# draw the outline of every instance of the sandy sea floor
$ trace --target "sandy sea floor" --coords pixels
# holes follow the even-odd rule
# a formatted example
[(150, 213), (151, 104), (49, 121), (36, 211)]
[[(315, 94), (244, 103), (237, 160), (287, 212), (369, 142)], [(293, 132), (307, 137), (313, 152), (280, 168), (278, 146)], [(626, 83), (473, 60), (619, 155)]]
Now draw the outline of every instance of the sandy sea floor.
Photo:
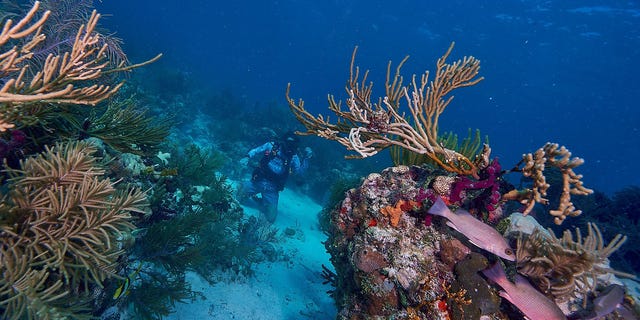
[[(295, 235), (288, 237), (282, 236), (276, 245), (278, 250), (282, 250), (288, 259), (273, 262), (265, 261), (254, 265), (255, 275), (248, 278), (231, 275), (220, 275), (221, 281), (212, 286), (195, 273), (188, 273), (187, 278), (193, 290), (202, 292), (202, 296), (195, 301), (187, 304), (176, 304), (174, 313), (166, 319), (178, 320), (197, 319), (251, 319), (255, 320), (280, 319), (335, 319), (336, 309), (332, 299), (325, 293), (332, 287), (321, 283), (325, 280), (321, 277), (322, 265), (330, 266), (329, 257), (322, 243), (327, 238), (318, 227), (317, 215), (323, 207), (304, 195), (285, 189), (280, 195), (278, 216), (274, 226), (280, 230), (279, 235), (287, 228), (295, 229)], [(246, 215), (258, 215), (257, 210), (249, 207), (244, 207)]]

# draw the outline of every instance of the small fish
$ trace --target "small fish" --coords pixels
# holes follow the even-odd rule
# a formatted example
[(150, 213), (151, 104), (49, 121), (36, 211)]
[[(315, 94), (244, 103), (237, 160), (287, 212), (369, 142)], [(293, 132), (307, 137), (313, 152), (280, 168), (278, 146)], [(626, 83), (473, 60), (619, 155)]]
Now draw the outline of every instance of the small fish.
[(136, 276), (138, 274), (142, 267), (142, 263), (140, 263), (136, 270), (129, 275), (124, 279), (122, 283), (116, 290), (113, 296), (113, 301), (122, 297), (126, 297), (129, 293), (131, 285), (131, 283)]
[(473, 217), (470, 213), (463, 209), (459, 209), (454, 213), (449, 209), (442, 199), (438, 197), (433, 205), (428, 211), (431, 214), (441, 216), (448, 220), (447, 225), (459, 232), (469, 239), (469, 241), (479, 248), (490, 252), (504, 259), (511, 261), (515, 261), (515, 255), (513, 250), (501, 234), (492, 227)]
[(582, 319), (588, 320), (599, 319), (605, 319), (606, 316), (616, 311), (626, 320), (631, 319), (638, 319), (633, 315), (622, 305), (625, 295), (625, 290), (623, 286), (616, 284), (612, 284), (603, 289), (593, 301), (593, 308), (588, 316)]
[(555, 303), (531, 285), (526, 278), (517, 274), (515, 283), (510, 282), (507, 278), (503, 268), (498, 262), (492, 266), (482, 271), (486, 277), (492, 280), (504, 290), (500, 292), (500, 296), (506, 299), (519, 309), (529, 320), (566, 320), (567, 318)]

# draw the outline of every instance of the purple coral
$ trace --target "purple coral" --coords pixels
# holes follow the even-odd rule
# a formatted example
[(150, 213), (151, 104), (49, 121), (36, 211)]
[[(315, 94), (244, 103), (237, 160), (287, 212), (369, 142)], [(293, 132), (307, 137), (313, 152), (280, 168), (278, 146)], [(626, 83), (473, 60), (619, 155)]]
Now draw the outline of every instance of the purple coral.
[(495, 215), (500, 208), (501, 195), (499, 190), (500, 186), (498, 179), (501, 172), (501, 166), (497, 158), (494, 158), (489, 165), (481, 172), (481, 176), (486, 178), (482, 180), (473, 180), (464, 176), (459, 177), (458, 181), (456, 181), (451, 192), (450, 199), (451, 202), (460, 202), (464, 197), (465, 191), (467, 190), (490, 189), (490, 194), (486, 199), (485, 208), (491, 215)]
[(4, 139), (0, 139), (0, 161), (6, 159), (10, 166), (16, 162), (17, 158), (21, 158), (22, 154), (21, 150), (24, 145), (26, 141), (26, 134), (19, 130), (11, 130), (11, 137), (8, 141)]

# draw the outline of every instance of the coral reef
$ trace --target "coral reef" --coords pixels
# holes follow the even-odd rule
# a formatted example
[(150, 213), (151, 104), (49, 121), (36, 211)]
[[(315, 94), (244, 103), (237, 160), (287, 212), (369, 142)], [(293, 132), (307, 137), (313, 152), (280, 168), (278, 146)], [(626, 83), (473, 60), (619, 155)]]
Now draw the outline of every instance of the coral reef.
[(61, 116), (48, 111), (57, 109), (47, 104), (52, 103), (67, 105), (94, 105), (114, 95), (121, 87), (123, 83), (113, 79), (112, 74), (121, 73), (157, 60), (160, 56), (143, 63), (135, 65), (114, 64), (114, 61), (108, 59), (107, 51), (111, 46), (101, 40), (103, 36), (95, 30), (100, 16), (97, 12), (93, 11), (87, 22), (78, 27), (73, 42), (68, 51), (62, 48), (61, 52), (49, 53), (42, 63), (36, 57), (34, 51), (38, 49), (48, 37), (43, 31), (43, 27), (51, 15), (51, 11), (46, 11), (38, 17), (40, 2), (36, 0), (32, 7), (21, 20), (15, 23), (10, 19), (6, 21), (0, 35), (0, 77), (5, 80), (0, 90), (0, 132), (9, 128), (33, 125), (46, 120), (48, 118)]
[(546, 143), (543, 147), (539, 149), (534, 153), (524, 154), (521, 163), (525, 164), (521, 171), (525, 177), (531, 177), (533, 180), (533, 187), (525, 192), (526, 196), (524, 196), (519, 199), (526, 207), (522, 213), (526, 215), (532, 210), (535, 203), (548, 204), (548, 199), (544, 198), (550, 185), (546, 182), (546, 178), (544, 174), (545, 166), (551, 166), (559, 169), (562, 176), (562, 191), (558, 209), (549, 211), (554, 218), (554, 222), (559, 225), (569, 216), (575, 217), (581, 214), (581, 211), (576, 209), (571, 201), (571, 195), (587, 195), (593, 193), (593, 190), (584, 187), (581, 180), (582, 176), (577, 174), (572, 169), (584, 163), (583, 159), (575, 157), (571, 159), (571, 152), (563, 146), (553, 143)]
[(186, 272), (194, 272), (211, 283), (226, 279), (240, 278), (252, 276), (254, 263), (265, 260), (276, 260), (279, 253), (271, 244), (276, 241), (276, 229), (262, 225), (253, 218), (246, 217), (237, 201), (233, 199), (231, 186), (226, 177), (218, 172), (222, 162), (221, 154), (191, 144), (184, 146), (175, 146), (160, 152), (158, 157), (138, 159), (152, 162), (136, 177), (135, 181), (150, 188), (149, 195), (151, 214), (136, 223), (141, 229), (136, 235), (136, 241), (130, 251), (130, 261), (139, 261), (145, 264), (139, 276), (131, 285), (131, 294), (117, 300), (117, 309), (121, 312), (129, 311), (134, 318), (163, 318), (174, 310), (175, 303), (185, 302), (198, 296), (199, 292), (185, 280)]
[(19, 160), (23, 157), (23, 153), (22, 149), (25, 145), (26, 141), (26, 137), (25, 133), (20, 130), (10, 130), (10, 135), (11, 137), (7, 140), (0, 138), (0, 160), (5, 163), (8, 167), (13, 168), (19, 167)]
[[(447, 149), (454, 150), (469, 159), (475, 159), (481, 155), (483, 145), (489, 145), (488, 136), (485, 136), (484, 141), (481, 138), (480, 130), (476, 129), (474, 134), (472, 130), (469, 128), (467, 137), (458, 142), (458, 135), (452, 132), (446, 132), (438, 137), (438, 144)], [(429, 164), (435, 166), (439, 165), (426, 155), (414, 152), (403, 148), (398, 145), (390, 146), (391, 158), (395, 166), (402, 165), (416, 165)]]
[(594, 292), (598, 286), (607, 286), (612, 280), (607, 275), (616, 275), (635, 278), (633, 275), (611, 269), (608, 265), (608, 257), (622, 246), (627, 238), (618, 234), (606, 246), (599, 228), (595, 224), (589, 223), (587, 235), (583, 236), (577, 227), (575, 233), (575, 239), (571, 231), (565, 230), (561, 238), (557, 238), (550, 229), (546, 234), (537, 229), (531, 234), (523, 234), (518, 240), (517, 260), (518, 272), (526, 276), (543, 292), (549, 295), (559, 302), (578, 297), (582, 301), (586, 302), (585, 298), (589, 292)]
[[(151, 154), (158, 151), (159, 146), (169, 134), (173, 124), (170, 118), (160, 118), (150, 115), (149, 110), (139, 107), (137, 101), (132, 98), (122, 100), (118, 99), (111, 100), (105, 108), (97, 108), (102, 112), (99, 116), (95, 110), (83, 117), (80, 111), (78, 117), (72, 118), (72, 132), (79, 132), (79, 138), (96, 137), (109, 146), (122, 153), (145, 154)], [(83, 119), (81, 123), (73, 120)]]
[[(474, 85), (484, 79), (478, 76), (480, 61), (471, 56), (466, 57), (451, 64), (445, 63), (453, 48), (453, 43), (437, 62), (435, 76), (430, 81), (428, 71), (423, 74), (418, 84), (414, 75), (410, 86), (404, 86), (400, 70), (407, 58), (401, 62), (392, 77), (390, 63), (387, 70), (386, 96), (375, 103), (371, 102), (372, 86), (366, 84), (367, 72), (364, 73), (363, 79), (359, 79), (359, 68), (354, 67), (356, 50), (354, 50), (351, 61), (350, 78), (346, 89), (349, 94), (347, 101), (348, 111), (342, 111), (340, 102), (336, 102), (332, 95), (329, 99), (329, 109), (337, 115), (338, 119), (336, 124), (329, 123), (329, 119), (321, 115), (315, 116), (305, 110), (303, 100), (297, 102), (290, 97), (288, 86), (286, 95), (290, 108), (298, 120), (306, 127), (307, 131), (302, 134), (319, 136), (329, 140), (335, 140), (348, 149), (356, 152), (359, 157), (368, 157), (376, 154), (380, 151), (394, 145), (427, 156), (441, 167), (449, 171), (467, 175), (475, 175), (482, 164), (454, 150), (446, 148), (440, 143), (438, 135), (438, 120), (440, 115), (450, 103), (453, 97), (449, 95), (453, 90)], [(412, 116), (412, 119), (406, 119), (399, 109), (403, 98)]]
[[(416, 162), (419, 157), (411, 152), (428, 157), (431, 162), (411, 167), (401, 165), (370, 174), (359, 187), (349, 191), (340, 205), (330, 212), (329, 238), (326, 245), (336, 272), (324, 274), (335, 287), (331, 293), (339, 307), (339, 319), (391, 318), (396, 319), (470, 319), (511, 317), (511, 311), (499, 308), (500, 300), (479, 273), (490, 274), (488, 260), (517, 260), (518, 271), (538, 284), (540, 290), (530, 286), (519, 298), (515, 313), (539, 314), (523, 308), (528, 298), (534, 299), (562, 318), (560, 308), (544, 294), (560, 299), (579, 291), (584, 304), (565, 311), (584, 311), (588, 297), (608, 283), (600, 281), (599, 276), (615, 274), (631, 276), (604, 266), (608, 256), (622, 245), (625, 238), (618, 235), (605, 247), (600, 230), (589, 224), (589, 233), (584, 239), (578, 230), (575, 242), (569, 231), (560, 239), (537, 232), (516, 242), (519, 255), (515, 257), (511, 248), (516, 238), (504, 239), (493, 224), (505, 226), (502, 211), (508, 201), (517, 201), (524, 205), (522, 214), (526, 216), (536, 203), (548, 205), (546, 168), (551, 167), (559, 171), (562, 188), (557, 209), (549, 212), (558, 226), (568, 217), (581, 214), (572, 203), (571, 195), (587, 195), (593, 192), (582, 185), (581, 176), (572, 171), (584, 161), (574, 157), (566, 148), (549, 142), (533, 154), (527, 154), (510, 170), (503, 170), (497, 158), (491, 159), (491, 148), (486, 143), (479, 153), (479, 132), (473, 140), (470, 135), (460, 147), (452, 133), (438, 136), (438, 118), (451, 101), (450, 92), (458, 88), (473, 85), (483, 79), (477, 77), (480, 62), (471, 56), (450, 64), (445, 63), (453, 46), (437, 61), (436, 77), (429, 83), (427, 71), (418, 85), (414, 77), (411, 86), (403, 87), (399, 69), (407, 59), (402, 61), (392, 76), (390, 64), (387, 70), (386, 96), (376, 104), (371, 102), (372, 86), (359, 79), (359, 68), (354, 67), (355, 51), (352, 57), (350, 77), (347, 86), (347, 111), (341, 110), (340, 103), (329, 97), (329, 109), (339, 117), (335, 124), (322, 115), (314, 116), (305, 109), (303, 100), (296, 102), (287, 94), (289, 106), (296, 117), (308, 130), (298, 133), (336, 141), (361, 157), (369, 157), (391, 146), (394, 161)], [(534, 185), (528, 189), (516, 189), (503, 180), (503, 175), (518, 171)], [(516, 286), (502, 275), (499, 284), (504, 289), (517, 290), (524, 287), (523, 275), (516, 275)], [(399, 114), (401, 97), (406, 99), (406, 107), (412, 116), (410, 121)], [(522, 233), (512, 232), (510, 237), (518, 237)]]
[[(616, 234), (625, 234), (628, 238), (627, 242), (633, 244), (640, 242), (640, 225), (639, 221), (640, 215), (640, 187), (634, 186), (630, 186), (618, 191), (610, 198), (605, 194), (597, 191), (586, 197), (576, 199), (576, 205), (582, 209), (583, 213), (576, 219), (575, 224), (580, 227), (586, 229), (589, 222), (596, 223), (603, 234), (603, 238), (608, 239), (614, 238)], [(640, 247), (633, 245), (628, 245), (622, 247), (613, 253), (611, 260), (611, 265), (617, 269), (637, 274), (640, 274)], [(615, 219), (610, 218), (615, 213)]]
[[(157, 60), (160, 56), (140, 64), (129, 65), (117, 39), (105, 36), (98, 29), (99, 14), (91, 9), (91, 1), (36, 1), (28, 6), (12, 5), (11, 0), (2, 3), (13, 10), (6, 15), (0, 35), (0, 120), (1, 149), (4, 167), (3, 195), (0, 210), (0, 311), (3, 319), (33, 319), (91, 318), (106, 304), (106, 291), (124, 278), (119, 274), (138, 228), (133, 224), (148, 212), (147, 194), (129, 183), (131, 179), (109, 179), (115, 174), (111, 160), (115, 155), (102, 148), (105, 142), (126, 151), (154, 148), (163, 140), (169, 127), (157, 122), (153, 125), (140, 109), (125, 108), (129, 113), (114, 108), (100, 124), (118, 131), (119, 137), (90, 128), (91, 115), (83, 105), (95, 106), (117, 94), (123, 85), (121, 74)], [(106, 140), (85, 139), (91, 135), (100, 136)]]
[[(331, 222), (326, 246), (336, 273), (325, 271), (325, 278), (335, 287), (330, 293), (335, 299), (339, 309), (338, 319), (394, 318), (400, 319), (481, 319), (484, 315), (488, 319), (517, 319), (518, 309), (502, 308), (500, 298), (479, 273), (498, 258), (490, 253), (492, 248), (477, 247), (478, 243), (449, 228), (446, 220), (428, 215), (427, 210), (436, 197), (436, 191), (432, 188), (441, 172), (427, 167), (412, 167), (400, 166), (386, 169), (379, 173), (370, 174), (359, 186), (348, 191), (342, 203), (329, 212)], [(516, 268), (508, 267), (509, 272), (525, 276), (543, 293), (562, 306), (566, 314), (588, 312), (588, 301), (604, 287), (617, 281), (613, 275), (628, 277), (635, 276), (608, 268), (608, 257), (622, 245), (626, 238), (619, 235), (606, 244), (597, 226), (590, 224), (587, 234), (565, 232), (562, 238), (557, 238), (540, 227), (525, 225), (536, 222), (531, 217), (519, 215), (533, 222), (511, 220), (515, 224), (508, 228), (509, 241), (517, 244)], [(532, 229), (532, 234), (522, 233)]]
[(0, 275), (0, 311), (11, 319), (19, 319), (23, 316), (49, 318), (72, 316), (77, 312), (88, 308), (87, 304), (90, 300), (87, 295), (109, 278), (117, 277), (116, 269), (118, 259), (124, 252), (120, 239), (127, 237), (135, 228), (131, 221), (131, 212), (145, 213), (146, 195), (137, 189), (118, 189), (113, 182), (103, 177), (105, 173), (92, 155), (97, 150), (88, 143), (73, 142), (65, 144), (58, 144), (41, 155), (21, 161), (22, 170), (10, 169), (9, 193), (3, 197), (0, 209)]
[[(34, 53), (34, 59), (44, 62), (48, 54), (58, 51), (67, 51), (72, 48), (77, 32), (88, 16), (90, 16), (94, 6), (94, 0), (41, 0), (42, 10), (51, 12), (42, 30), (47, 37)], [(102, 46), (106, 46), (105, 54), (110, 63), (115, 66), (128, 64), (129, 60), (122, 48), (122, 40), (118, 38), (111, 32), (99, 27), (96, 29), (101, 35), (97, 45)], [(7, 1), (17, 1), (15, 0), (4, 0)]]
[(179, 173), (178, 178), (184, 180), (183, 182), (190, 181), (188, 182), (194, 185), (206, 185), (216, 178), (217, 170), (221, 168), (226, 161), (224, 154), (218, 151), (200, 147), (195, 144), (188, 144), (178, 152), (174, 164), (178, 169)]
[[(425, 319), (445, 317), (451, 308), (461, 306), (453, 302), (477, 298), (473, 302), (476, 306), (488, 299), (495, 302), (495, 297), (481, 296), (468, 297), (458, 283), (453, 290), (451, 286), (455, 280), (454, 265), (459, 273), (478, 280), (469, 273), (477, 271), (477, 266), (460, 264), (470, 249), (461, 243), (453, 248), (450, 244), (456, 241), (443, 223), (425, 224), (426, 213), (418, 204), (423, 193), (421, 189), (432, 172), (425, 168), (400, 166), (387, 169), (379, 174), (374, 173), (368, 176), (359, 187), (349, 191), (341, 205), (331, 212), (331, 230), (326, 246), (336, 271), (334, 296), (339, 307), (339, 319), (355, 319), (379, 317), (401, 319)], [(387, 208), (394, 208), (398, 215), (384, 214)], [(496, 308), (486, 308), (487, 313), (496, 312)], [(488, 285), (484, 283), (483, 292), (488, 292)], [(401, 205), (412, 202), (411, 206)]]
[(455, 203), (460, 202), (468, 191), (482, 189), (487, 190), (489, 193), (484, 204), (484, 207), (489, 214), (489, 220), (496, 221), (501, 217), (500, 199), (501, 199), (499, 175), (501, 174), (501, 166), (497, 158), (492, 160), (488, 166), (483, 171), (484, 178), (480, 180), (476, 180), (463, 176), (458, 177), (449, 193), (449, 200)]
[(450, 308), (453, 319), (480, 319), (480, 316), (499, 312), (500, 298), (495, 291), (491, 290), (484, 279), (478, 272), (488, 267), (489, 263), (487, 258), (480, 254), (471, 252), (465, 258), (459, 261), (455, 266), (455, 279), (447, 291), (463, 293), (460, 295), (449, 296), (447, 302)]
[[(417, 159), (411, 153), (426, 156), (437, 167), (457, 176), (456, 185), (450, 195), (456, 204), (462, 204), (466, 201), (464, 192), (470, 190), (487, 191), (482, 200), (491, 220), (496, 221), (501, 215), (501, 202), (517, 200), (527, 205), (524, 214), (528, 213), (536, 203), (549, 204), (544, 197), (549, 186), (544, 175), (545, 165), (559, 168), (562, 176), (562, 191), (558, 209), (549, 211), (557, 225), (561, 224), (568, 216), (577, 216), (582, 212), (576, 209), (571, 201), (571, 195), (586, 195), (593, 192), (583, 186), (580, 176), (572, 170), (584, 162), (579, 158), (571, 158), (571, 153), (565, 148), (553, 143), (548, 143), (533, 154), (525, 154), (520, 162), (513, 169), (503, 172), (497, 159), (491, 160), (491, 149), (488, 144), (484, 144), (481, 152), (477, 152), (480, 145), (479, 132), (472, 140), (471, 135), (458, 146), (456, 137), (452, 132), (439, 136), (438, 131), (439, 118), (454, 97), (448, 95), (455, 89), (475, 85), (484, 78), (478, 76), (480, 61), (472, 57), (466, 57), (451, 64), (445, 63), (453, 48), (453, 43), (437, 62), (434, 80), (429, 81), (429, 70), (423, 74), (419, 86), (414, 75), (410, 86), (403, 86), (400, 70), (406, 59), (401, 62), (392, 76), (390, 62), (387, 69), (386, 96), (379, 98), (378, 103), (372, 103), (371, 98), (373, 84), (366, 85), (367, 72), (359, 80), (359, 68), (354, 66), (356, 50), (352, 55), (350, 75), (346, 90), (350, 96), (347, 100), (348, 111), (341, 110), (341, 102), (336, 102), (333, 96), (329, 95), (329, 108), (338, 118), (335, 124), (330, 122), (328, 117), (321, 115), (315, 116), (306, 110), (303, 100), (296, 101), (290, 97), (290, 85), (286, 93), (290, 109), (307, 131), (297, 133), (304, 135), (316, 135), (328, 140), (336, 141), (348, 149), (357, 152), (360, 158), (372, 156), (389, 147), (393, 147), (392, 156), (397, 165), (401, 159), (413, 163)], [(500, 178), (504, 173), (519, 171), (526, 177), (533, 179), (533, 187), (504, 196), (500, 190)], [(412, 118), (406, 119), (400, 107), (408, 108)], [(404, 96), (406, 105), (399, 103)], [(404, 155), (397, 148), (402, 149), (408, 153)], [(469, 198), (476, 198), (475, 194)]]

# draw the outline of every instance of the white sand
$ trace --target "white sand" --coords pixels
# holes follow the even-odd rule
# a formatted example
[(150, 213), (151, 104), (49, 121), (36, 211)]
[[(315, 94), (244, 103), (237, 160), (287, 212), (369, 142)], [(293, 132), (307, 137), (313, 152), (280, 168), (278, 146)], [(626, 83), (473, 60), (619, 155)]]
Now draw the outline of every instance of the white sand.
[[(292, 259), (288, 261), (264, 262), (254, 265), (255, 275), (249, 279), (245, 278), (233, 281), (223, 281), (211, 286), (196, 274), (192, 273), (187, 274), (187, 280), (192, 284), (192, 289), (203, 293), (204, 297), (192, 303), (175, 305), (176, 312), (167, 319), (246, 319), (259, 320), (282, 319), (288, 320), (299, 319), (335, 319), (336, 310), (332, 299), (325, 292), (333, 288), (329, 285), (322, 285), (321, 264), (330, 267), (329, 257), (322, 243), (327, 238), (317, 227), (317, 215), (322, 207), (304, 195), (285, 189), (280, 195), (278, 216), (274, 226), (282, 232), (288, 227), (296, 229), (296, 236), (288, 237), (275, 245), (281, 247)], [(256, 209), (244, 207), (247, 215), (257, 215)]]

